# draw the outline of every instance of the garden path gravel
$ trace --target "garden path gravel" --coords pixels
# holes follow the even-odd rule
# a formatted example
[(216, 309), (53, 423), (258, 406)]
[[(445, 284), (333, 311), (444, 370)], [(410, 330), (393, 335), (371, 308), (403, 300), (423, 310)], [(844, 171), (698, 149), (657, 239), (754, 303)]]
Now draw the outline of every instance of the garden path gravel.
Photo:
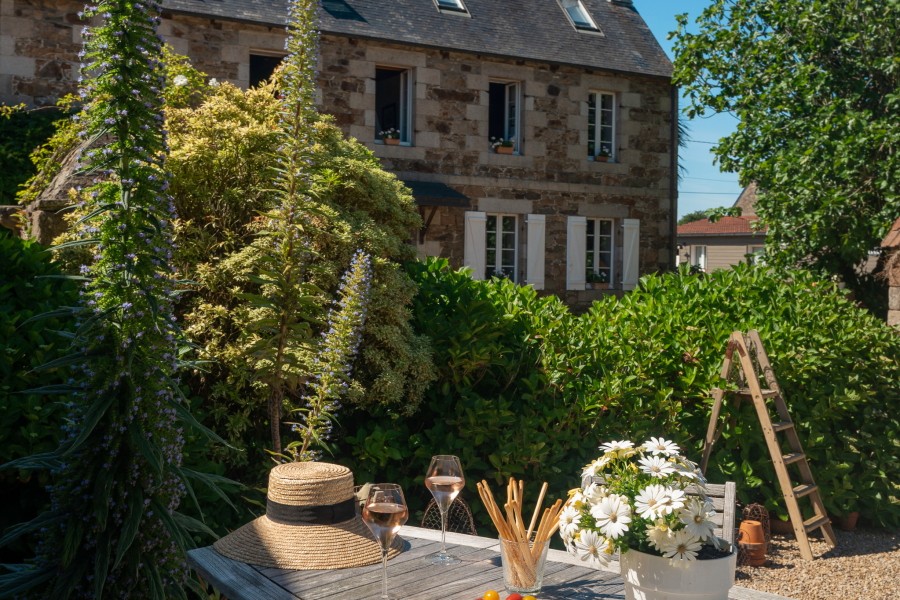
[(866, 529), (843, 531), (835, 529), (838, 546), (833, 549), (819, 537), (811, 539), (814, 561), (806, 561), (801, 558), (798, 545), (793, 535), (772, 534), (766, 565), (760, 567), (738, 566), (735, 584), (743, 587), (776, 594), (796, 600), (900, 600), (900, 532)]

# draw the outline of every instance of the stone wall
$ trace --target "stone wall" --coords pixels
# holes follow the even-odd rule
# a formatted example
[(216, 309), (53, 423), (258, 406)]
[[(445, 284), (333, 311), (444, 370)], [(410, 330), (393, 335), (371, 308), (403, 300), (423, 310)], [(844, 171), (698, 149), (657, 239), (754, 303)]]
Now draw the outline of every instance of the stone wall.
[[(345, 132), (368, 145), (389, 169), (402, 179), (443, 182), (471, 199), (470, 210), (546, 215), (546, 290), (559, 294), (575, 305), (599, 295), (598, 291), (565, 291), (567, 215), (617, 219), (640, 219), (640, 273), (666, 269), (673, 263), (670, 219), (675, 218), (671, 205), (671, 85), (665, 80), (493, 57), (325, 35), (321, 39), (320, 100), (323, 111), (332, 114)], [(0, 77), (0, 102), (46, 104), (65, 92), (74, 91), (81, 29), (77, 14), (82, 4), (60, 0), (0, 0), (0, 59), (4, 65)], [(177, 52), (188, 55), (195, 66), (215, 78), (242, 86), (249, 85), (250, 54), (277, 55), (284, 52), (284, 30), (279, 28), (164, 13), (160, 33)], [(379, 66), (409, 68), (414, 84), (412, 145), (388, 146), (376, 141), (374, 75)], [(492, 79), (523, 82), (520, 155), (494, 154), (488, 143), (488, 84)], [(587, 94), (592, 91), (615, 92), (618, 108), (616, 162), (594, 162), (587, 158)], [(419, 248), (421, 254), (447, 256), (456, 267), (462, 265), (464, 207), (438, 209)], [(525, 218), (520, 219), (520, 251), (524, 249)]]
[[(599, 72), (432, 49), (416, 49), (383, 42), (356, 40), (327, 35), (323, 37), (320, 76), (323, 107), (347, 133), (369, 145), (387, 169), (406, 179), (444, 182), (471, 199), (471, 210), (547, 215), (546, 288), (575, 304), (597, 297), (597, 291), (566, 291), (566, 217), (570, 215), (615, 219), (640, 218), (640, 273), (667, 268), (673, 261), (669, 231), (670, 205), (670, 85), (664, 80)], [(384, 145), (376, 141), (374, 79), (376, 66), (409, 67), (414, 82), (412, 145)], [(488, 83), (494, 79), (524, 82), (521, 155), (499, 155), (490, 150), (488, 131)], [(619, 106), (616, 163), (587, 160), (588, 93), (597, 90), (615, 92)], [(462, 265), (464, 208), (442, 208), (436, 212), (419, 252), (448, 257), (453, 265)], [(525, 236), (524, 219), (520, 219), (520, 240)]]

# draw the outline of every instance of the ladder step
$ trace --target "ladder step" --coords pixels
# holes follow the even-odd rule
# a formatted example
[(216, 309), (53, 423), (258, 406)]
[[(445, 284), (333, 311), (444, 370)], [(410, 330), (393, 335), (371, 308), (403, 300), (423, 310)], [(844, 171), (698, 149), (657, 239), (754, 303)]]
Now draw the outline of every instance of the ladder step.
[(830, 523), (829, 517), (825, 515), (818, 515), (807, 520), (803, 522), (804, 530), (808, 533), (814, 531), (814, 530)]
[(818, 489), (815, 484), (802, 484), (793, 488), (793, 493), (796, 498), (801, 498), (805, 496), (810, 495)]
[[(763, 398), (771, 398), (777, 396), (778, 394), (775, 390), (765, 389), (761, 389), (760, 391)], [(736, 393), (743, 396), (752, 397), (752, 391), (748, 388), (740, 388)]]
[(785, 465), (789, 465), (794, 463), (799, 462), (805, 459), (805, 454), (801, 452), (794, 452), (782, 456), (782, 459)]
[(794, 427), (793, 421), (780, 421), (782, 422), (773, 423), (772, 426), (774, 432), (781, 432), (790, 429)]

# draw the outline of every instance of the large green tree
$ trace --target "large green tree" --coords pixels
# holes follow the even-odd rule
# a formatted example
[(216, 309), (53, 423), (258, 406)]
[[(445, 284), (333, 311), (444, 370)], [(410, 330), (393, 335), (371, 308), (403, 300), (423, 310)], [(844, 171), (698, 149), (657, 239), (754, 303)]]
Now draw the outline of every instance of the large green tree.
[(682, 14), (675, 35), (675, 79), (689, 97), (688, 116), (730, 112), (740, 120), (736, 132), (721, 139), (714, 151), (724, 171), (738, 172), (743, 184), (756, 181), (760, 189), (756, 212), (768, 226), (769, 257), (783, 264), (803, 264), (820, 272), (839, 276), (857, 292), (867, 283), (857, 270), (869, 250), (876, 247), (900, 212), (898, 177), (900, 129), (896, 126), (900, 107), (900, 60), (898, 56), (900, 0), (713, 0), (693, 24)]

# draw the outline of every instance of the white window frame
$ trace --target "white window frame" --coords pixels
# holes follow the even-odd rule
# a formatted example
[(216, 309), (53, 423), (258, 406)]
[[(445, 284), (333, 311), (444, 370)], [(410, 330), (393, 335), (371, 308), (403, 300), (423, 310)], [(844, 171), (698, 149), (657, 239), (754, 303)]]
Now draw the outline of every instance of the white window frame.
[[(585, 263), (586, 279), (589, 283), (593, 275), (599, 275), (601, 269), (599, 265), (601, 254), (608, 254), (608, 275), (607, 283), (611, 286), (615, 279), (615, 261), (616, 257), (615, 246), (616, 241), (615, 236), (616, 224), (614, 219), (602, 218), (590, 218), (586, 220), (585, 237), (586, 258)], [(609, 251), (601, 251), (600, 246), (601, 238), (609, 238)], [(609, 235), (599, 235), (600, 223), (607, 223), (609, 228)], [(589, 267), (588, 262), (594, 263)], [(593, 227), (593, 234), (589, 231)]]
[[(512, 273), (507, 277), (512, 281), (518, 281), (519, 241), (519, 215), (514, 213), (486, 213), (485, 232), (485, 278), (488, 279), (493, 276), (499, 271), (503, 272), (505, 266), (503, 265), (502, 250), (511, 248), (503, 245), (504, 234), (509, 232), (502, 230), (502, 222), (505, 217), (511, 217), (513, 221), (513, 240), (512, 244), (513, 256)], [(490, 223), (493, 218), (497, 228), (494, 248), (489, 247), (488, 237), (491, 232)], [(492, 264), (489, 257), (492, 250), (494, 254), (494, 260)]]
[[(599, 28), (580, 0), (559, 0), (559, 4), (572, 26), (579, 31), (599, 31)], [(577, 11), (582, 22), (580, 25), (572, 15), (572, 10)]]
[[(500, 84), (504, 85), (503, 114), (503, 127), (502, 138), (513, 140), (513, 151), (518, 154), (520, 150), (521, 126), (522, 82), (518, 81), (500, 80), (490, 80), (488, 84)], [(510, 134), (510, 124), (514, 133)], [(511, 108), (511, 99), (514, 103)]]
[(754, 265), (760, 265), (765, 264), (765, 245), (749, 245), (747, 254), (748, 258), (748, 263)]
[[(588, 103), (588, 144), (587, 149), (589, 158), (597, 160), (602, 150), (606, 149), (610, 161), (615, 161), (617, 157), (616, 149), (618, 110), (615, 93), (604, 91), (597, 90), (589, 92)], [(608, 97), (611, 108), (607, 110), (601, 107), (601, 97)], [(606, 112), (609, 116), (609, 122), (604, 122), (603, 117)], [(604, 130), (609, 132), (608, 140), (603, 139)], [(592, 111), (594, 124), (591, 125)]]
[[(383, 66), (376, 66), (376, 81), (378, 71), (392, 71), (400, 73), (400, 88), (399, 99), (400, 103), (398, 121), (400, 132), (400, 144), (411, 145), (412, 141), (412, 112), (413, 100), (412, 69), (403, 67)], [(385, 127), (380, 121), (377, 88), (376, 84), (376, 123), (375, 132), (376, 142), (384, 143), (379, 134)]]
[(462, 0), (434, 0), (438, 10), (445, 11), (468, 13), (467, 8)]
[(691, 253), (691, 267), (698, 267), (701, 271), (706, 272), (708, 261), (708, 249), (707, 245), (693, 245)]

